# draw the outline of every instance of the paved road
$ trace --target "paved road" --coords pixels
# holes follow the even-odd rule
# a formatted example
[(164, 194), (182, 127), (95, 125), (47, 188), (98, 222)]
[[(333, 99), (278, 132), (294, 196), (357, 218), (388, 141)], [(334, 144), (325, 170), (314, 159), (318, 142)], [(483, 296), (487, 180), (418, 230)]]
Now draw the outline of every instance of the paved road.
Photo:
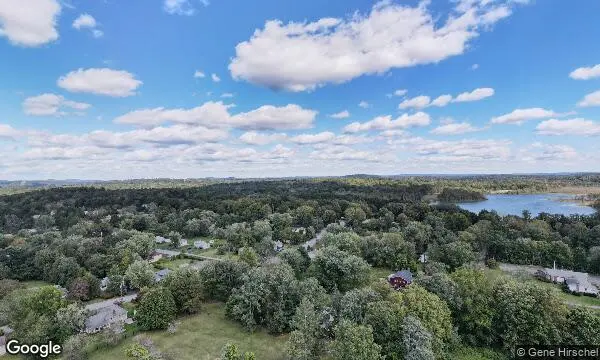
[(88, 304), (85, 307), (86, 310), (92, 311), (112, 305), (118, 303), (130, 302), (137, 298), (138, 294), (134, 294), (128, 295), (126, 296), (109, 299), (99, 302)]
[(312, 259), (316, 256), (316, 246), (317, 242), (321, 240), (322, 236), (326, 233), (326, 229), (322, 229), (316, 236), (303, 244), (302, 245), (307, 251), (309, 246), (312, 250), (308, 252), (309, 257)]
[[(523, 272), (534, 275), (536, 271), (542, 268), (541, 266), (527, 265), (517, 265), (513, 264), (501, 263), (500, 265), (500, 269), (506, 272), (516, 273)], [(589, 280), (592, 284), (596, 285), (600, 285), (600, 276), (592, 275), (588, 275)]]
[(160, 254), (166, 255), (172, 257), (178, 256), (182, 254), (201, 260), (206, 260), (223, 261), (223, 259), (206, 256), (187, 252), (183, 252), (175, 251), (164, 249), (156, 249), (155, 251)]

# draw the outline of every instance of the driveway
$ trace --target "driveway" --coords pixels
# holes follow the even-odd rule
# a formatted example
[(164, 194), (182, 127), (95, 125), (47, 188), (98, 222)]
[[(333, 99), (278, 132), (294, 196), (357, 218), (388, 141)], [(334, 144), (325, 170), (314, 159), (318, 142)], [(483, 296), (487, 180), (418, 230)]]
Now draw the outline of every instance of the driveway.
[(119, 303), (125, 303), (130, 302), (137, 298), (138, 294), (136, 292), (135, 294), (127, 295), (122, 297), (118, 297), (109, 299), (99, 302), (92, 303), (85, 306), (85, 309), (89, 311), (93, 311), (106, 307)]

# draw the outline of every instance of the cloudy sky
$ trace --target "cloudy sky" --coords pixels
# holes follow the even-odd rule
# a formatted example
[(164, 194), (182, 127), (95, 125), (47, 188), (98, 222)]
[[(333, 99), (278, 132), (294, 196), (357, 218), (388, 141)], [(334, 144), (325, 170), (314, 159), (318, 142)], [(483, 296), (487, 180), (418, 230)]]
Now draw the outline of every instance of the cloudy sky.
[(600, 48), (599, 1), (529, 0), (388, 0), (292, 1), (270, 0), (97, 0), (0, 0), (0, 179), (103, 179), (226, 176), (251, 177), (308, 175), (451, 173), (520, 173), (600, 170)]

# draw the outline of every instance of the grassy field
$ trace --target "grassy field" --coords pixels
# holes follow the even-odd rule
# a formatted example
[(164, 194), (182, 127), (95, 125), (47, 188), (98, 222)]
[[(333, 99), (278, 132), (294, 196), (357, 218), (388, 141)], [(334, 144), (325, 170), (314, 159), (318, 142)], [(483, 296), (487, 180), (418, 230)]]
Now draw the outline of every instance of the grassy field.
[(22, 282), (25, 288), (37, 288), (45, 286), (53, 285), (53, 284), (43, 281), (31, 280), (33, 281), (28, 281)]
[(194, 261), (190, 259), (175, 259), (177, 258), (170, 260), (162, 260), (159, 262), (157, 264), (171, 270), (175, 270), (181, 268), (179, 267), (185, 266), (190, 264)]
[[(201, 314), (181, 319), (181, 323), (176, 333), (172, 334), (163, 331), (146, 333), (153, 341), (157, 348), (164, 353), (171, 354), (173, 359), (190, 360), (213, 360), (219, 357), (221, 348), (228, 342), (236, 343), (241, 351), (251, 351), (255, 353), (257, 359), (266, 360), (278, 360), (284, 358), (284, 348), (288, 336), (273, 336), (261, 331), (253, 333), (246, 332), (240, 325), (225, 318), (223, 304), (207, 304)], [(124, 341), (115, 348), (94, 353), (90, 356), (89, 360), (111, 360), (126, 359), (124, 352), (127, 346), (133, 342), (131, 338)]]

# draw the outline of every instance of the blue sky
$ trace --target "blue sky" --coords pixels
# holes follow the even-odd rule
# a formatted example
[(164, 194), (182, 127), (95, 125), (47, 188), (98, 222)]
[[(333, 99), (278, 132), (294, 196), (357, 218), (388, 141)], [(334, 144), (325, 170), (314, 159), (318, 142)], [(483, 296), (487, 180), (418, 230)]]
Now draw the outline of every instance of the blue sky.
[(600, 170), (600, 47), (594, 45), (600, 37), (600, 2), (548, 0), (324, 1), (143, 0), (113, 1), (4, 0), (0, 4), (0, 154), (0, 179), (82, 178), (91, 179), (227, 176), (251, 177), (313, 175), (432, 173), (514, 173)]

